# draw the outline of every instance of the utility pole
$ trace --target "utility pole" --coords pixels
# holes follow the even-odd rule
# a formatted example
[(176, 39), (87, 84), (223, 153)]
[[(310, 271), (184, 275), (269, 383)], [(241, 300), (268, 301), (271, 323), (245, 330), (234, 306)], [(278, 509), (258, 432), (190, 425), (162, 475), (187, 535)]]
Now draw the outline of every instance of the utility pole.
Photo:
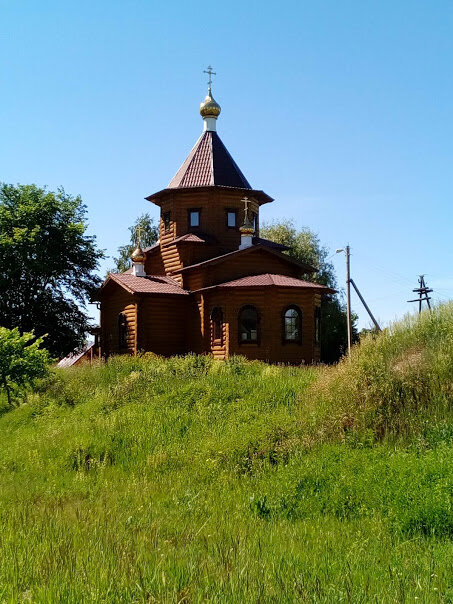
[(346, 277), (347, 299), (347, 320), (348, 342), (348, 354), (350, 358), (352, 339), (351, 312), (350, 286), (352, 284), (360, 300), (364, 306), (377, 330), (378, 331), (382, 331), (379, 325), (365, 301), (353, 279), (350, 277), (350, 248), (349, 243), (345, 248), (337, 249), (335, 253), (345, 252), (346, 260)]
[(350, 281), (351, 283), (350, 274), (350, 248), (349, 244), (345, 247), (346, 263), (346, 275), (347, 297), (347, 319), (348, 351), (349, 357), (351, 353), (352, 338), (351, 327), (351, 312), (350, 289)]
[(430, 300), (432, 299), (427, 295), (433, 292), (433, 289), (427, 287), (424, 277), (424, 275), (420, 275), (418, 281), (419, 283), (419, 287), (412, 290), (414, 293), (418, 293), (419, 297), (413, 300), (407, 301), (410, 303), (415, 302), (419, 302), (419, 315), (422, 311), (422, 301), (426, 301), (428, 308), (431, 310)]

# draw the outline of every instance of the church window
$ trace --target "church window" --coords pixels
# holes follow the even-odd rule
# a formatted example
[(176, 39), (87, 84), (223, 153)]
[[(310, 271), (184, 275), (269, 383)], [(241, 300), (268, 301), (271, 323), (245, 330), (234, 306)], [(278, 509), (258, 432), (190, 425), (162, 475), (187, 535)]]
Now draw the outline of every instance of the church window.
[(227, 210), (227, 226), (230, 228), (235, 228), (237, 225), (237, 212), (234, 210)]
[(170, 228), (171, 214), (170, 212), (165, 212), (163, 215), (164, 230), (166, 234), (167, 233), (170, 232)]
[(238, 320), (239, 343), (259, 343), (259, 315), (255, 306), (247, 305), (242, 307), (239, 313)]
[(211, 312), (210, 318), (211, 320), (211, 338), (213, 343), (222, 343), (223, 321), (223, 315), (221, 307), (214, 307)]
[(301, 343), (302, 339), (302, 313), (299, 307), (293, 305), (286, 308), (283, 314), (283, 342), (292, 342)]
[(317, 306), (316, 308), (315, 306), (315, 331), (314, 329), (315, 337), (315, 344), (320, 344), (321, 334), (321, 307)]
[(200, 210), (198, 209), (190, 209), (189, 212), (189, 226), (193, 228), (194, 227), (199, 227), (200, 225)]
[(127, 348), (127, 319), (124, 313), (120, 313), (118, 316), (118, 336), (119, 348)]
[(252, 212), (252, 222), (255, 233), (256, 235), (258, 231), (258, 215), (256, 212)]

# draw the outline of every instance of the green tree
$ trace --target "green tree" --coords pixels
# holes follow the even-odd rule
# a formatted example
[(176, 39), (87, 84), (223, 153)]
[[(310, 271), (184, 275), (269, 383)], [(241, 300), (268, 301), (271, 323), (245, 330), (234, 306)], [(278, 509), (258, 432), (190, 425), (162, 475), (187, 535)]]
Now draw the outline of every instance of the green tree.
[(150, 246), (158, 240), (159, 236), (158, 226), (154, 224), (154, 220), (148, 213), (144, 213), (136, 219), (135, 223), (129, 228), (130, 234), (130, 243), (122, 246), (118, 248), (119, 257), (114, 259), (116, 272), (123, 272), (129, 269), (132, 265), (130, 257), (137, 244), (138, 233), (140, 232), (140, 238), (142, 249)]
[(33, 185), (17, 185), (0, 184), (0, 325), (10, 329), (17, 327), (20, 332), (33, 332), (39, 337), (46, 334), (45, 347), (56, 357), (61, 357), (83, 344), (90, 324), (86, 315), (86, 304), (100, 284), (100, 279), (94, 273), (103, 254), (95, 245), (95, 238), (87, 235), (86, 208), (79, 196), (74, 198), (61, 189), (55, 192)]
[[(286, 253), (297, 260), (310, 264), (317, 269), (317, 273), (302, 275), (306, 280), (322, 284), (335, 289), (337, 288), (337, 282), (333, 265), (329, 260), (329, 250), (321, 244), (318, 236), (307, 228), (298, 230), (292, 220), (264, 223), (260, 230), (260, 236), (285, 245), (289, 248)], [(323, 297), (321, 308), (321, 360), (326, 363), (337, 362), (347, 349), (347, 319), (345, 305), (337, 294)], [(353, 341), (358, 340), (356, 325), (357, 318), (354, 314), (352, 323)]]
[(49, 369), (50, 357), (47, 350), (40, 348), (44, 338), (35, 338), (34, 333), (25, 333), (21, 334), (17, 328), (10, 330), (0, 326), (0, 386), (6, 393), (9, 407), (11, 406), (16, 395), (27, 386), (33, 384), (35, 380), (47, 376)]

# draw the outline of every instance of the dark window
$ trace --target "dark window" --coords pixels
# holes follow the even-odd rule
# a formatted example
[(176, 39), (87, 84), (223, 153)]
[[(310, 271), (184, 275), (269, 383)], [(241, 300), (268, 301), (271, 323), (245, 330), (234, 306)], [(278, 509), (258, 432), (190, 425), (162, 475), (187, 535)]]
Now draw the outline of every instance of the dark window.
[(189, 212), (189, 226), (192, 227), (199, 227), (200, 225), (200, 210), (198, 209), (190, 209)]
[(259, 343), (259, 315), (257, 310), (254, 306), (246, 305), (240, 310), (238, 318), (238, 325), (239, 343)]
[(295, 306), (290, 306), (283, 312), (283, 342), (292, 342), (301, 343), (302, 339), (302, 313), (299, 307)]
[(118, 317), (118, 336), (119, 348), (127, 348), (127, 320), (125, 315), (122, 312)]
[(258, 215), (256, 212), (252, 212), (252, 222), (255, 232), (255, 234), (257, 234), (258, 228)]
[(227, 226), (230, 228), (235, 228), (237, 225), (237, 212), (234, 210), (228, 210), (227, 213)]
[(315, 344), (320, 344), (321, 334), (321, 307), (317, 306), (316, 308), (315, 306), (315, 327), (314, 331), (315, 335)]
[(168, 233), (170, 230), (171, 213), (170, 212), (166, 212), (163, 214), (163, 218), (164, 228), (165, 233)]
[(222, 343), (223, 321), (223, 315), (221, 307), (216, 307), (212, 309), (210, 319), (211, 317), (211, 337), (213, 342)]

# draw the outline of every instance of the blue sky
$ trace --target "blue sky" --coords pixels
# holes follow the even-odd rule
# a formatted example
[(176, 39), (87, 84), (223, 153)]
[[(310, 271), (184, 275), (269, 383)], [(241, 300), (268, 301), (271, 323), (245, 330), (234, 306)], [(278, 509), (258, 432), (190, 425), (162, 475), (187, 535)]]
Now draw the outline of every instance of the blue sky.
[[(35, 183), (81, 195), (88, 207), (90, 231), (110, 256), (128, 239), (127, 227), (145, 210), (157, 217), (157, 209), (142, 198), (166, 186), (203, 129), (198, 107), (206, 92), (204, 68), (211, 63), (217, 72), (212, 91), (223, 109), (218, 124), (218, 133), (252, 185), (269, 193), (276, 201), (263, 208), (261, 220), (293, 218), (297, 225), (312, 228), (332, 252), (349, 242), (352, 248), (352, 275), (375, 314), (384, 324), (416, 308), (407, 304), (422, 272), (439, 302), (453, 297), (452, 223), (453, 97), (453, 3), (446, 0), (351, 1), (223, 2), (84, 1), (74, 2), (0, 0), (0, 47), (2, 92), (0, 96), (0, 180), (13, 183)], [(344, 281), (344, 256), (333, 255), (339, 281)], [(370, 324), (357, 298), (353, 297), (353, 306), (360, 316), (360, 327)], [(102, 274), (113, 262), (105, 261)]]

